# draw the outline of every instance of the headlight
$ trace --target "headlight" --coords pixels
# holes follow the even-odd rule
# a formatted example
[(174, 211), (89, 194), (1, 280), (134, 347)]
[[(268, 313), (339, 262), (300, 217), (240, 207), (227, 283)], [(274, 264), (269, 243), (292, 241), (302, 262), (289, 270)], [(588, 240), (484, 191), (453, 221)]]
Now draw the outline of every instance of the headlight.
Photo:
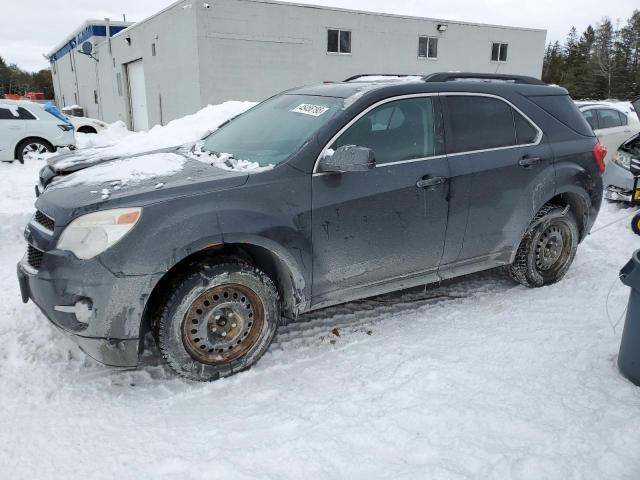
[(142, 208), (122, 208), (101, 211), (81, 216), (70, 223), (64, 230), (57, 244), (58, 249), (73, 252), (79, 259), (90, 259), (105, 251), (123, 238), (135, 225), (138, 221), (142, 212)]
[(629, 154), (619, 151), (618, 150), (614, 156), (613, 155), (612, 161), (621, 167), (628, 170), (630, 169), (631, 157)]

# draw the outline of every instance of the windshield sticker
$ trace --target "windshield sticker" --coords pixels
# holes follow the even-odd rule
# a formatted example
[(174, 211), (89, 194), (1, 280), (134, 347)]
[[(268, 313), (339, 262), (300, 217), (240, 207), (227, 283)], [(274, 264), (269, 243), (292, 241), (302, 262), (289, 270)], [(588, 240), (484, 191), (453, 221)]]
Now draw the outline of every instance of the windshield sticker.
[(325, 113), (330, 108), (323, 106), (319, 105), (305, 104), (301, 104), (290, 111), (296, 113), (300, 113), (317, 117)]

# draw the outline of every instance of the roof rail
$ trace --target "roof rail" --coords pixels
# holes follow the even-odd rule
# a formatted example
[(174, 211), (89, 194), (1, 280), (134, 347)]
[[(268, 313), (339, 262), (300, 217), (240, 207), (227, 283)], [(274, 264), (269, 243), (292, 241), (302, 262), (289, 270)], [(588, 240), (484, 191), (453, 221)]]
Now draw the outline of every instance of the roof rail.
[(504, 74), (490, 74), (482, 73), (460, 72), (448, 72), (446, 73), (434, 73), (423, 77), (425, 82), (427, 82), (470, 81), (500, 82), (535, 85), (548, 85), (540, 79), (528, 76)]
[(379, 74), (368, 73), (364, 74), (361, 74), (355, 75), (344, 80), (342, 81), (344, 82), (348, 82), (365, 77), (411, 77), (415, 76), (419, 77), (420, 75), (397, 74)]

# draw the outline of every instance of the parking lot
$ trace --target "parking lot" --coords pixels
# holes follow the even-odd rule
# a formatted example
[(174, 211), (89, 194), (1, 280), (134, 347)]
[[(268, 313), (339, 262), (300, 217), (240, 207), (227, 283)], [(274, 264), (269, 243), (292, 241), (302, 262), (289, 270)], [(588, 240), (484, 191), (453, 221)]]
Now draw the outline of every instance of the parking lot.
[(0, 189), (9, 194), (0, 211), (0, 230), (5, 243), (0, 254), (0, 356), (1, 360), (0, 463), (6, 478), (35, 477), (139, 478), (142, 474), (163, 478), (233, 478), (425, 478), (568, 479), (636, 478), (640, 468), (640, 391), (617, 372), (616, 360), (628, 290), (617, 279), (618, 271), (638, 244), (628, 225), (629, 210), (605, 203), (593, 231), (580, 248), (574, 265), (560, 284), (533, 290), (517, 286), (497, 271), (468, 276), (447, 283), (343, 305), (307, 315), (300, 322), (281, 329), (277, 340), (259, 364), (247, 372), (210, 384), (192, 383), (172, 376), (155, 354), (146, 354), (143, 367), (135, 371), (107, 369), (90, 360), (55, 330), (33, 304), (21, 304), (14, 269), (25, 248), (21, 232), (32, 211), (33, 182), (40, 163), (0, 164)]

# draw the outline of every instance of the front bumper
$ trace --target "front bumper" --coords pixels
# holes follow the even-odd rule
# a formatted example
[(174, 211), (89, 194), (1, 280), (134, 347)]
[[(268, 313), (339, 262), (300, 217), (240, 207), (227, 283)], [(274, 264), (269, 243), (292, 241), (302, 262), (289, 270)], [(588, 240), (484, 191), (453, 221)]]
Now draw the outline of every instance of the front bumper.
[[(136, 367), (141, 347), (141, 321), (146, 301), (156, 280), (151, 276), (116, 276), (103, 266), (98, 260), (80, 261), (67, 252), (50, 251), (44, 254), (41, 268), (37, 270), (29, 264), (26, 256), (16, 267), (23, 301), (32, 300), (53, 324), (72, 339), (87, 355), (104, 364), (117, 367)], [(79, 302), (85, 302), (91, 306), (88, 314), (82, 318), (67, 310)]]

